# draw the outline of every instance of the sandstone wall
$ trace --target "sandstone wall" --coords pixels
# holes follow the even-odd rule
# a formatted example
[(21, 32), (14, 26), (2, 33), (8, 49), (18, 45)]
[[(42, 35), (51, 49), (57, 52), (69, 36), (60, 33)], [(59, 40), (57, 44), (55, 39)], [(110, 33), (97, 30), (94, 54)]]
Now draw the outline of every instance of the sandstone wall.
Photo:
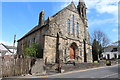
[(24, 47), (25, 44), (27, 46), (25, 47), (30, 47), (30, 45), (34, 42), (38, 43), (43, 50), (44, 46), (44, 37), (45, 33), (47, 33), (48, 28), (47, 24), (46, 26), (39, 30), (34, 32), (34, 33), (31, 34), (27, 36), (19, 41), (18, 42), (17, 51), (18, 49), (18, 54), (23, 54), (24, 52), (23, 53)]
[[(59, 37), (59, 45), (60, 43), (59, 47), (60, 57), (63, 62), (67, 62), (70, 58), (69, 59), (70, 53), (70, 46), (74, 41), (77, 45), (78, 49), (76, 49), (76, 56), (80, 56), (82, 58), (78, 58), (78, 61), (76, 58), (76, 61), (80, 62), (84, 62), (84, 55), (83, 51), (81, 56), (80, 54), (80, 50), (81, 46), (79, 45), (80, 43), (81, 42), (69, 39), (65, 39), (61, 37), (60, 39)], [(56, 37), (52, 36), (45, 36), (45, 40), (44, 51), (44, 61), (47, 57), (47, 62), (50, 63), (55, 63), (56, 53)]]
[[(75, 39), (80, 39), (78, 40), (83, 41), (84, 35), (84, 25), (80, 17), (79, 18), (79, 14), (76, 13), (67, 9), (64, 9), (64, 10), (60, 12), (60, 13), (55, 16), (54, 17), (50, 22), (49, 29), (50, 32), (48, 33), (51, 35), (56, 35), (59, 31), (61, 35), (61, 36), (68, 37)], [(75, 35), (72, 34), (72, 18), (74, 14), (74, 23)], [(67, 22), (69, 18), (70, 22), (70, 34), (68, 34), (67, 29), (68, 23)], [(76, 24), (79, 23), (78, 27), (79, 25), (79, 35), (76, 34)]]
[[(81, 57), (80, 59), (79, 57), (79, 62), (84, 62), (84, 46), (83, 41), (87, 35), (86, 43), (87, 42), (86, 46), (87, 52), (86, 50), (87, 54), (87, 57), (89, 62), (91, 62), (92, 57), (89, 51), (90, 49), (89, 41), (88, 28), (86, 28), (79, 15), (77, 10), (73, 4), (70, 4), (72, 5), (68, 5), (70, 6), (62, 10), (58, 13), (53, 16), (48, 18), (47, 22), (49, 22), (48, 25), (41, 29), (31, 34), (20, 41), (19, 40), (18, 46), (18, 50), (21, 55), (23, 52), (23, 46), (27, 40), (28, 48), (31, 42), (29, 42), (35, 38), (35, 42), (38, 42), (43, 49), (44, 51), (44, 61), (47, 57), (49, 62), (55, 62), (56, 52), (56, 41), (57, 33), (59, 34), (60, 38), (60, 44), (59, 49), (61, 53), (61, 57), (64, 62), (65, 62), (69, 59), (68, 55), (69, 57), (70, 50), (70, 46), (73, 42), (77, 44), (78, 49), (76, 49), (76, 55)], [(74, 16), (74, 34), (72, 33), (73, 19), (73, 14)], [(68, 33), (68, 20), (70, 20), (70, 33)], [(78, 29), (79, 33), (78, 35), (77, 33), (77, 28), (76, 30), (77, 24), (78, 22), (79, 31)], [(68, 58), (65, 58), (66, 57)]]
[(36, 59), (36, 61), (32, 68), (31, 72), (33, 76), (34, 75), (43, 74), (44, 72), (44, 63), (43, 59)]
[[(62, 53), (62, 59), (64, 62), (68, 60), (70, 58), (66, 56), (68, 56), (70, 55), (70, 46), (74, 41), (77, 44), (78, 48), (76, 51), (77, 55), (81, 57), (82, 58), (78, 61), (80, 62), (84, 62), (84, 47), (83, 40), (85, 36), (85, 30), (87, 30), (87, 35), (86, 33), (87, 38), (89, 38), (88, 31), (88, 29), (84, 27), (84, 25), (78, 13), (70, 10), (66, 8), (67, 9), (65, 9), (61, 11), (56, 15), (52, 16), (49, 23), (49, 28), (48, 33), (45, 37), (44, 55), (44, 57), (52, 57), (48, 59), (48, 61), (53, 62), (55, 61), (56, 47), (56, 40), (57, 32), (61, 38), (60, 39), (60, 44), (59, 49)], [(92, 62), (92, 54), (90, 52), (90, 48), (89, 41), (87, 41), (86, 47), (87, 59), (88, 57), (87, 61), (89, 62)], [(72, 18), (74, 14), (74, 23), (75, 33), (73, 36), (72, 29)], [(76, 34), (76, 24), (79, 23), (79, 35)], [(70, 35), (67, 30), (68, 26), (68, 22), (67, 24), (68, 18), (70, 21)], [(63, 59), (66, 57), (68, 58), (67, 59)], [(72, 6), (73, 8), (75, 7), (73, 6)]]

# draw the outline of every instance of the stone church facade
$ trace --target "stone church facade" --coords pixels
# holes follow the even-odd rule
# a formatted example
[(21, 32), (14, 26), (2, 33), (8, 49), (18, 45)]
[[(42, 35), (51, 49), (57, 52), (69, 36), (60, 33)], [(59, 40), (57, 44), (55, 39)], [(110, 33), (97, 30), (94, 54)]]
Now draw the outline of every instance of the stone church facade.
[(43, 54), (43, 57), (42, 57), (45, 61), (47, 58), (47, 62), (52, 63), (57, 63), (59, 58), (64, 62), (66, 62), (70, 60), (74, 60), (74, 61), (82, 63), (83, 62), (92, 62), (92, 54), (90, 50), (91, 49), (90, 39), (90, 35), (89, 35), (87, 22), (86, 11), (87, 7), (86, 9), (85, 1), (84, 3), (83, 0), (80, 0), (78, 3), (77, 9), (74, 3), (72, 2), (66, 7), (54, 15), (50, 17), (49, 16), (47, 20), (44, 20), (44, 16), (45, 12), (42, 10), (39, 16), (39, 21), (37, 26), (36, 26), (30, 31), (26, 34), (20, 39), (18, 41), (18, 54), (24, 54), (23, 49), (25, 44), (26, 44), (28, 48), (32, 42), (39, 43), (40, 46), (42, 51), (40, 54)]

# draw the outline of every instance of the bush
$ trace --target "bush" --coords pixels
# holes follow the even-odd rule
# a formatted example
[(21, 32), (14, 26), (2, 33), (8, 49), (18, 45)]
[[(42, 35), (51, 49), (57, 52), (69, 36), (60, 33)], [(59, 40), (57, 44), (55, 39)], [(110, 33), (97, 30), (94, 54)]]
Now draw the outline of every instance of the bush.
[(107, 66), (110, 66), (111, 65), (111, 61), (109, 60), (107, 60), (106, 63)]
[(94, 63), (98, 63), (98, 61), (94, 61)]
[(25, 48), (24, 53), (25, 56), (34, 57), (38, 58), (42, 58), (43, 57), (42, 53), (42, 49), (40, 47), (38, 43), (32, 43), (30, 47), (29, 48)]

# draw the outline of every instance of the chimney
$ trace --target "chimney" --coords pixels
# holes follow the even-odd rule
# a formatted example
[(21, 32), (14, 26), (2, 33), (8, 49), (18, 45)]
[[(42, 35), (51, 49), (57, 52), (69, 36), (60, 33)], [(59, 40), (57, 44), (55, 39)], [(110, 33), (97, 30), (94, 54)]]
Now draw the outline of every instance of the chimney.
[(39, 21), (38, 25), (42, 26), (43, 24), (44, 26), (44, 11), (43, 9), (40, 13), (39, 17)]

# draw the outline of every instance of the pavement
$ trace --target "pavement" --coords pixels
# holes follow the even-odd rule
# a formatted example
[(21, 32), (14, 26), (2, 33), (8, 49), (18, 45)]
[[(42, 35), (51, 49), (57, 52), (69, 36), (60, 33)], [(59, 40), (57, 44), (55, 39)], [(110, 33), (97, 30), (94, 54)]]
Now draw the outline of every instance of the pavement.
[(70, 80), (71, 77), (71, 79), (75, 78), (73, 79), (88, 78), (94, 79), (97, 78), (102, 78), (100, 79), (106, 78), (110, 78), (107, 80), (115, 80), (113, 79), (117, 80), (120, 75), (118, 73), (118, 68), (120, 68), (118, 65), (113, 65), (115, 66), (108, 66), (96, 68), (94, 68), (83, 70), (73, 71), (64, 73), (60, 73), (52, 75), (38, 76), (21, 76), (17, 77), (5, 78), (2, 80), (35, 80), (33, 79), (38, 80), (46, 80), (44, 79), (49, 80), (49, 79), (51, 80), (55, 79), (53, 80), (62, 79), (60, 80), (66, 79), (67, 80), (67, 78), (70, 78), (68, 80)]

